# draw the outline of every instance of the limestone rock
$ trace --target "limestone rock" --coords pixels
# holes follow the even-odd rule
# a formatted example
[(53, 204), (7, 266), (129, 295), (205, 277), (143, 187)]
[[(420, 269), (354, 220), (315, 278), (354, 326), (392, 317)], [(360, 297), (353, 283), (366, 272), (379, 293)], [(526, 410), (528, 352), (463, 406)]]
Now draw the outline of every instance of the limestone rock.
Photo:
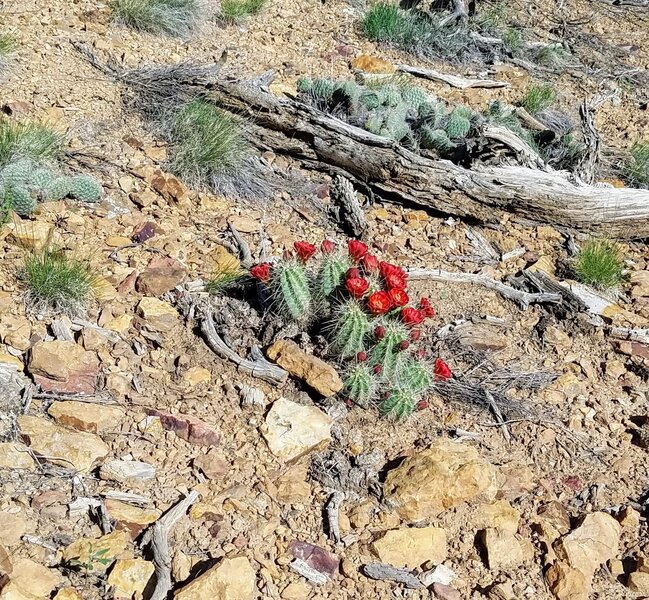
[(69, 588), (64, 588), (59, 590), (55, 596), (53, 600), (83, 600), (77, 591), (72, 588), (68, 587)]
[(396, 69), (392, 64), (382, 59), (371, 56), (370, 55), (362, 54), (352, 60), (351, 65), (352, 68), (366, 73), (385, 74), (394, 73)]
[(220, 443), (221, 436), (217, 431), (201, 420), (193, 416), (181, 414), (174, 414), (158, 411), (154, 409), (149, 409), (146, 413), (150, 416), (158, 417), (164, 430), (173, 431), (181, 438), (193, 444), (209, 446), (210, 445), (215, 446)]
[(301, 350), (297, 344), (290, 340), (281, 339), (277, 341), (267, 349), (267, 356), (295, 377), (304, 381), (311, 387), (323, 396), (327, 397), (335, 395), (343, 388), (343, 382), (336, 370), (328, 363)]
[(588, 514), (579, 527), (555, 543), (555, 550), (558, 556), (573, 568), (581, 572), (586, 578), (590, 579), (600, 565), (617, 556), (621, 527), (615, 519), (606, 513), (602, 512)]
[(16, 222), (8, 225), (11, 231), (8, 237), (15, 244), (27, 250), (41, 250), (53, 242), (53, 233), (54, 229), (52, 224), (39, 221), (34, 221), (22, 222), (16, 218)]
[(28, 531), (28, 523), (22, 515), (3, 511), (0, 511), (0, 532), (2, 532), (2, 544), (10, 547), (19, 544), (23, 535)]
[(219, 479), (226, 475), (230, 468), (230, 463), (223, 458), (215, 449), (211, 449), (207, 454), (200, 455), (195, 458), (193, 462), (193, 466), (198, 469), (209, 479)]
[(565, 507), (559, 501), (552, 501), (542, 507), (538, 510), (537, 522), (539, 526), (541, 534), (550, 545), (557, 539), (570, 531), (570, 517)]
[(45, 391), (59, 393), (82, 393), (89, 394), (95, 391), (97, 377), (99, 370), (99, 361), (96, 354), (83, 348), (72, 341), (61, 340), (37, 342), (32, 349), (29, 369), (38, 385)]
[(136, 290), (140, 293), (150, 296), (160, 296), (166, 292), (171, 290), (184, 281), (187, 274), (187, 269), (178, 261), (170, 257), (162, 256), (154, 256), (146, 268), (138, 277), (136, 283)]
[(60, 426), (40, 417), (25, 415), (20, 415), (17, 420), (23, 438), (34, 452), (44, 457), (51, 463), (67, 468), (71, 468), (83, 472), (87, 472), (92, 469), (96, 462), (109, 454), (109, 447), (97, 436), (91, 433), (77, 432)]
[(0, 579), (0, 600), (45, 600), (42, 596), (39, 597), (22, 590), (16, 583), (12, 581), (6, 576), (2, 576)]
[(105, 504), (109, 517), (116, 522), (116, 529), (127, 531), (133, 539), (147, 526), (155, 522), (161, 515), (161, 511), (154, 509), (140, 508), (127, 503), (112, 499), (107, 499)]
[(0, 444), (0, 468), (6, 468), (32, 470), (35, 470), (35, 463), (30, 454), (26, 446), (12, 442), (4, 442)]
[(520, 513), (506, 500), (498, 500), (492, 503), (483, 505), (479, 511), (479, 527), (486, 528), (496, 528), (508, 533), (513, 534), (518, 531), (520, 517)]
[(632, 286), (631, 295), (634, 297), (645, 297), (649, 296), (649, 270), (645, 270), (641, 271), (635, 271), (631, 273), (629, 279)]
[(491, 570), (502, 569), (511, 569), (523, 563), (526, 559), (525, 550), (518, 537), (510, 531), (494, 528), (486, 528), (481, 535), (482, 542), (486, 550), (488, 566)]
[(63, 549), (62, 554), (63, 562), (79, 565), (93, 564), (93, 571), (100, 573), (105, 572), (114, 561), (126, 550), (130, 543), (130, 537), (125, 531), (115, 531), (99, 538), (81, 538), (75, 541)]
[(62, 579), (59, 573), (27, 558), (15, 558), (11, 576), (11, 581), (24, 592), (39, 597), (45, 597), (49, 598), (52, 591), (56, 586), (60, 584)]
[(454, 588), (448, 585), (438, 583), (433, 584), (433, 590), (435, 597), (439, 600), (462, 600), (460, 593)]
[(393, 504), (401, 517), (410, 521), (415, 521), (434, 517), (443, 511), (466, 501), (477, 500), (488, 501), (493, 499), (497, 490), (497, 469), (480, 457), (478, 453), (472, 446), (441, 439), (435, 442), (428, 448), (409, 457), (398, 467), (388, 473), (384, 487), (384, 493), (386, 500)]
[(246, 557), (237, 557), (224, 559), (175, 593), (173, 597), (177, 600), (252, 600), (256, 597), (257, 590), (256, 585), (256, 574)]
[(192, 387), (204, 383), (209, 383), (211, 379), (211, 373), (207, 368), (195, 366), (188, 369), (183, 375), (183, 381)]
[(311, 594), (312, 586), (304, 581), (298, 581), (288, 584), (281, 592), (281, 596), (282, 600), (307, 600)]
[(144, 481), (155, 477), (155, 468), (151, 465), (144, 462), (138, 461), (116, 460), (118, 459), (105, 462), (101, 465), (99, 473), (101, 479), (111, 481)]
[(563, 562), (555, 562), (547, 571), (545, 577), (550, 590), (558, 600), (588, 600), (590, 589), (590, 584), (589, 579), (585, 577), (583, 573), (578, 570), (571, 567)]
[(142, 594), (154, 572), (154, 567), (153, 563), (142, 559), (124, 559), (122, 560), (117, 560), (107, 579), (108, 585), (112, 587), (115, 598), (127, 600), (134, 598), (138, 599), (142, 597)]
[(311, 495), (311, 484), (307, 481), (308, 475), (308, 465), (299, 463), (290, 467), (273, 482), (277, 488), (276, 499), (280, 502), (291, 504), (296, 504), (305, 503)]
[(442, 528), (434, 527), (425, 527), (423, 528), (404, 528), (388, 531), (381, 537), (372, 543), (372, 549), (382, 562), (398, 567), (406, 567), (414, 569), (428, 562), (435, 564), (440, 563), (445, 560), (447, 551), (446, 546), (446, 533)]
[(171, 305), (163, 301), (153, 297), (143, 297), (138, 304), (137, 312), (143, 319), (147, 327), (155, 331), (162, 332), (167, 332), (173, 329), (179, 322), (178, 314)]
[(627, 580), (626, 584), (629, 589), (630, 590), (639, 594), (645, 595), (649, 595), (649, 573), (644, 572), (640, 571), (636, 571), (629, 574)]
[(94, 433), (99, 433), (109, 430), (118, 430), (125, 415), (119, 407), (76, 401), (54, 401), (47, 411), (59, 424), (79, 430)]
[(326, 447), (331, 439), (330, 431), (333, 420), (321, 410), (314, 406), (304, 406), (281, 397), (272, 406), (267, 415), (263, 435), (270, 449), (281, 461), (288, 462), (294, 460), (314, 450)]

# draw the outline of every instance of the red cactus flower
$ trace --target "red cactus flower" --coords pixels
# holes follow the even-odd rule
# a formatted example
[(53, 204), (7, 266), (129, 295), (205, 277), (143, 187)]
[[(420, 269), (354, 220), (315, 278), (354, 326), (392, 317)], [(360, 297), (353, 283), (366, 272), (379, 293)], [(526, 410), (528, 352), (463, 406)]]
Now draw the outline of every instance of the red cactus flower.
[(361, 260), (361, 263), (365, 272), (369, 274), (374, 274), (378, 273), (379, 269), (379, 262), (376, 256), (370, 254), (366, 254)]
[(364, 362), (367, 360), (368, 356), (366, 352), (365, 351), (361, 351), (359, 352), (358, 352), (356, 357), (358, 362)]
[(398, 275), (404, 279), (408, 279), (408, 274), (403, 268), (393, 264), (383, 261), (379, 263), (379, 269), (382, 276), (385, 277), (390, 274), (394, 274)]
[(359, 277), (354, 277), (346, 279), (345, 285), (349, 293), (355, 298), (361, 298), (367, 291), (369, 287), (369, 283), (366, 279)]
[(408, 340), (404, 340), (399, 343), (399, 349), (403, 351), (408, 349), (410, 345), (410, 343)]
[(305, 263), (314, 255), (317, 249), (316, 246), (306, 241), (294, 241), (294, 247), (299, 259)]
[(392, 302), (395, 307), (400, 307), (404, 306), (408, 303), (409, 299), (408, 294), (402, 289), (396, 288), (388, 289), (388, 293)]
[(407, 280), (397, 273), (390, 273), (383, 277), (384, 279), (387, 289), (396, 289), (405, 290), (407, 286)]
[(267, 282), (270, 278), (271, 272), (271, 263), (261, 263), (251, 267), (250, 272), (251, 276), (263, 282)]
[(373, 372), (378, 375), (382, 373), (382, 369), (383, 369), (382, 365), (378, 364), (373, 367)]
[(423, 323), (423, 317), (422, 313), (418, 310), (412, 307), (407, 307), (402, 310), (401, 315), (401, 319), (404, 324), (409, 327)]
[(420, 339), (421, 335), (421, 331), (418, 329), (412, 329), (410, 332), (409, 336), (412, 341), (417, 341)]
[(321, 249), (322, 253), (327, 254), (331, 254), (335, 252), (336, 250), (336, 244), (333, 242), (329, 240), (324, 240), (321, 244)]
[(351, 267), (353, 268), (348, 269), (345, 276), (347, 279), (358, 278), (362, 277), (361, 273), (359, 268), (355, 267)]
[(386, 331), (384, 326), (378, 325), (380, 326), (375, 327), (374, 332), (375, 337), (378, 339), (382, 339), (385, 335)]
[(425, 297), (420, 298), (419, 306), (420, 310), (424, 316), (424, 317), (428, 318), (432, 318), (436, 315), (434, 307), (431, 304), (429, 299)]
[[(386, 313), (392, 306), (392, 302), (388, 293), (381, 291), (375, 291), (368, 298), (368, 307), (371, 313), (378, 315)], [(383, 334), (385, 334), (385, 330), (383, 327)]]
[(453, 376), (450, 368), (446, 362), (440, 358), (437, 358), (434, 364), (434, 372), (436, 379), (443, 381), (450, 379)]
[(358, 240), (348, 240), (348, 246), (349, 256), (356, 262), (360, 261), (368, 252), (368, 248), (366, 244), (363, 243)]

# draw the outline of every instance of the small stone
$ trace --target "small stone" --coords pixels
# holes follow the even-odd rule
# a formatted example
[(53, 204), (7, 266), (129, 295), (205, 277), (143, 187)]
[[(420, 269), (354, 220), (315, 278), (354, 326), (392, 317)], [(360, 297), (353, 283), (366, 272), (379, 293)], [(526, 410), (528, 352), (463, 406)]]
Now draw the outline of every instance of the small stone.
[(445, 560), (447, 551), (446, 546), (446, 533), (442, 528), (432, 527), (422, 528), (404, 528), (388, 531), (380, 538), (372, 542), (372, 549), (382, 562), (398, 567), (418, 568), (427, 563), (437, 564)]
[(590, 589), (589, 579), (580, 571), (571, 567), (563, 562), (555, 562), (547, 571), (545, 575), (546, 581), (550, 590), (558, 600), (588, 600)]
[(118, 430), (125, 415), (119, 407), (75, 401), (54, 401), (47, 411), (55, 420), (59, 424), (81, 431), (93, 433), (99, 433), (110, 430)]
[(137, 312), (144, 320), (146, 325), (154, 331), (163, 332), (171, 331), (179, 322), (178, 313), (167, 303), (154, 297), (145, 297), (140, 300), (137, 308)]
[(193, 561), (188, 555), (178, 549), (174, 554), (172, 560), (172, 576), (175, 582), (182, 582), (189, 578), (191, 574), (191, 570), (193, 566)]
[(297, 344), (290, 340), (281, 339), (277, 341), (267, 349), (267, 356), (295, 377), (304, 381), (317, 392), (326, 397), (333, 396), (343, 388), (343, 382), (335, 369), (328, 363), (301, 350)]
[(93, 564), (93, 572), (104, 573), (109, 567), (130, 545), (130, 536), (125, 531), (114, 531), (99, 538), (81, 538), (75, 541), (63, 549), (62, 554), (62, 558), (64, 562), (79, 565)]
[(440, 600), (462, 600), (460, 593), (454, 588), (450, 586), (439, 583), (434, 583), (433, 588), (434, 596)]
[(252, 600), (257, 596), (256, 579), (256, 574), (246, 557), (238, 557), (234, 558), (225, 558), (216, 565), (208, 570), (178, 591), (174, 595), (174, 600)]
[(306, 454), (317, 449), (322, 449), (329, 444), (331, 437), (331, 427), (333, 420), (325, 413), (316, 407), (301, 405), (284, 398), (279, 398), (272, 406), (266, 418), (264, 431), (262, 433), (271, 451), (281, 460), (285, 462), (293, 461)]
[(308, 465), (299, 463), (292, 466), (288, 469), (274, 481), (277, 489), (276, 498), (279, 502), (290, 504), (298, 504), (307, 502), (311, 494), (311, 484), (307, 481), (308, 475)]
[(62, 489), (53, 489), (51, 490), (47, 490), (40, 492), (32, 498), (31, 505), (33, 508), (38, 509), (44, 508), (56, 504), (66, 504), (68, 501), (68, 493)]
[(635, 529), (640, 525), (641, 516), (639, 512), (630, 506), (626, 506), (622, 510), (618, 516), (618, 520), (621, 526), (630, 528)]
[(44, 341), (36, 343), (32, 349), (29, 370), (34, 376), (35, 381), (44, 391), (59, 393), (75, 393), (90, 394), (95, 391), (97, 378), (99, 371), (99, 361), (96, 354), (83, 348), (72, 341), (60, 340)]
[(525, 561), (525, 557), (524, 550), (517, 536), (509, 531), (493, 528), (487, 528), (482, 533), (482, 542), (486, 550), (489, 568), (493, 570), (498, 569), (507, 569), (515, 567), (521, 564)]
[(552, 501), (538, 509), (538, 516), (537, 520), (543, 536), (550, 545), (561, 536), (567, 534), (570, 530), (570, 518), (568, 513), (564, 506), (559, 501)]
[(440, 583), (446, 585), (450, 585), (456, 577), (456, 573), (451, 569), (443, 564), (440, 564), (432, 569), (421, 574), (420, 578), (423, 584), (427, 587), (429, 587), (435, 583)]
[(384, 494), (387, 501), (396, 507), (398, 514), (403, 518), (410, 521), (416, 521), (434, 517), (444, 510), (470, 500), (493, 500), (497, 490), (497, 469), (480, 457), (477, 451), (471, 445), (440, 439), (432, 444), (429, 448), (419, 452), (408, 458), (398, 467), (388, 472), (384, 488)]
[(32, 595), (36, 597), (44, 597), (49, 598), (52, 591), (55, 587), (61, 583), (62, 579), (59, 573), (27, 558), (15, 558), (11, 576), (11, 580), (20, 590), (28, 595)]
[(123, 236), (109, 236), (105, 241), (106, 245), (110, 247), (116, 248), (124, 246), (127, 246), (131, 244), (131, 240), (127, 237)]
[(28, 531), (28, 523), (22, 515), (1, 511), (0, 512), (0, 530), (2, 533), (2, 544), (9, 547), (19, 544), (23, 535)]
[(396, 69), (392, 64), (382, 59), (368, 55), (362, 54), (355, 58), (351, 62), (351, 67), (362, 72), (380, 74), (387, 74), (394, 73)]
[(200, 384), (204, 384), (210, 383), (211, 379), (211, 373), (207, 368), (201, 367), (196, 366), (189, 369), (183, 374), (183, 381), (192, 387)]
[(133, 315), (125, 313), (111, 319), (104, 324), (104, 328), (111, 331), (124, 335), (128, 332), (132, 325), (133, 319)]
[(641, 271), (635, 271), (630, 274), (629, 280), (632, 286), (631, 295), (634, 297), (645, 297), (649, 296), (649, 270), (645, 270)]
[(299, 581), (291, 583), (283, 589), (280, 595), (283, 600), (307, 600), (312, 592), (312, 586), (304, 581)]
[(147, 526), (155, 522), (161, 515), (161, 511), (154, 509), (140, 508), (127, 503), (112, 499), (107, 499), (105, 503), (106, 509), (110, 518), (116, 522), (116, 529), (126, 531), (130, 534), (133, 539)]
[(626, 586), (632, 591), (640, 594), (645, 595), (649, 594), (649, 573), (638, 571), (629, 574), (628, 576)]
[(54, 597), (54, 600), (84, 600), (73, 588), (64, 588), (60, 589)]
[(165, 413), (154, 409), (148, 409), (147, 412), (150, 416), (158, 417), (164, 430), (173, 431), (181, 438), (193, 444), (208, 446), (217, 446), (220, 442), (221, 436), (217, 431), (201, 420), (190, 415)]
[(7, 363), (15, 366), (18, 371), (24, 371), (24, 364), (21, 359), (6, 352), (0, 351), (0, 363)]
[(35, 453), (44, 457), (47, 461), (65, 468), (86, 472), (90, 471), (98, 460), (102, 459), (109, 454), (109, 447), (95, 434), (74, 431), (60, 426), (40, 417), (25, 415), (20, 415), (17, 419), (19, 429), (24, 440)]
[(116, 460), (108, 461), (102, 464), (99, 472), (100, 478), (104, 480), (121, 482), (126, 481), (144, 481), (155, 477), (155, 468), (151, 465), (144, 462), (138, 461)]
[(492, 503), (483, 505), (480, 509), (479, 514), (479, 527), (484, 528), (496, 528), (511, 534), (517, 533), (520, 519), (520, 515), (519, 511), (512, 507), (510, 503), (506, 500), (498, 500)]
[(231, 467), (229, 463), (214, 449), (212, 449), (206, 453), (196, 457), (193, 462), (193, 466), (198, 469), (209, 479), (221, 479), (227, 474)]
[(19, 222), (8, 224), (11, 229), (8, 237), (15, 244), (27, 250), (41, 250), (52, 243), (53, 225), (40, 221), (31, 221), (24, 223), (17, 220)]
[(149, 296), (160, 296), (166, 292), (171, 290), (183, 282), (187, 274), (187, 269), (182, 263), (170, 257), (162, 256), (154, 256), (145, 270), (138, 277), (136, 283), (136, 291)]
[(144, 559), (129, 559), (117, 560), (108, 577), (107, 582), (113, 589), (114, 597), (122, 599), (141, 598), (142, 594), (155, 570), (153, 563), (145, 560)]
[(29, 452), (27, 446), (18, 443), (10, 442), (0, 443), (0, 468), (23, 469), (33, 471), (36, 466), (34, 461)]
[(309, 543), (295, 540), (290, 543), (288, 549), (293, 557), (303, 561), (312, 568), (330, 578), (334, 576), (338, 573), (340, 565), (340, 559), (329, 552), (319, 547)]
[(259, 219), (253, 218), (249, 216), (245, 215), (234, 215), (229, 218), (229, 221), (235, 229), (241, 233), (254, 233), (259, 231), (261, 226)]
[(489, 600), (517, 600), (517, 597), (513, 590), (513, 587), (511, 581), (505, 581), (507, 582), (495, 584), (489, 591)]

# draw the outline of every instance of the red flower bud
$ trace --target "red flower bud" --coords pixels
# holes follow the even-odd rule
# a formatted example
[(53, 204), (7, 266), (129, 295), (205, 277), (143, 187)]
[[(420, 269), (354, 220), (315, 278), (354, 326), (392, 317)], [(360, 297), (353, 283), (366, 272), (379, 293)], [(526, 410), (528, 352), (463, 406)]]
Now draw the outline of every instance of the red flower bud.
[(403, 351), (403, 350), (407, 350), (410, 345), (410, 343), (408, 340), (404, 340), (399, 343), (399, 349)]
[(389, 295), (393, 305), (396, 307), (400, 307), (404, 306), (408, 303), (409, 299), (408, 294), (402, 289), (393, 288), (388, 290)]
[(315, 245), (305, 241), (297, 241), (294, 243), (294, 247), (299, 259), (303, 262), (306, 263), (315, 253), (317, 249)]
[(419, 410), (423, 410), (429, 407), (428, 402), (429, 401), (423, 400), (422, 400), (417, 403), (417, 409)]
[(380, 325), (374, 328), (374, 334), (377, 339), (382, 339), (385, 335), (385, 327)]
[(361, 273), (359, 268), (355, 267), (352, 267), (347, 270), (345, 277), (348, 279), (354, 278), (358, 278), (362, 277)]
[(373, 274), (378, 273), (379, 269), (379, 262), (376, 256), (370, 254), (366, 254), (361, 260), (361, 263), (365, 272), (369, 274)]
[(365, 351), (361, 351), (359, 352), (358, 352), (356, 357), (358, 362), (364, 362), (367, 360), (368, 356), (366, 352)]
[(423, 359), (425, 358), (425, 350), (422, 348), (421, 348), (417, 350), (416, 355), (418, 358)]
[(368, 249), (367, 245), (357, 240), (349, 240), (348, 245), (348, 249), (350, 258), (356, 262), (360, 261), (367, 253)]
[(321, 249), (322, 253), (327, 254), (331, 254), (335, 252), (336, 250), (336, 244), (333, 242), (329, 240), (324, 240), (321, 244)]
[(378, 375), (382, 373), (382, 369), (383, 369), (382, 365), (378, 364), (373, 367), (373, 372)]
[(453, 376), (450, 368), (446, 362), (440, 358), (437, 358), (434, 364), (434, 372), (436, 379), (443, 381), (449, 379)]
[(263, 282), (267, 282), (270, 278), (271, 272), (271, 267), (270, 263), (261, 263), (251, 267), (250, 272), (251, 276)]
[(412, 331), (411, 329), (409, 336), (412, 341), (417, 341), (420, 339), (421, 335), (421, 331), (418, 329), (413, 329)]
[(390, 310), (392, 303), (389, 294), (383, 291), (375, 291), (368, 298), (368, 307), (371, 313), (379, 315), (379, 314), (383, 314)]
[(435, 315), (435, 309), (431, 304), (429, 298), (421, 297), (419, 304), (420, 310), (424, 316), (424, 317), (429, 318), (433, 318)]
[(409, 327), (423, 323), (423, 316), (420, 311), (412, 307), (407, 307), (402, 310), (401, 315), (401, 319), (404, 324)]
[(346, 288), (353, 298), (361, 298), (367, 291), (369, 287), (369, 282), (361, 277), (353, 277), (347, 279), (345, 283)]

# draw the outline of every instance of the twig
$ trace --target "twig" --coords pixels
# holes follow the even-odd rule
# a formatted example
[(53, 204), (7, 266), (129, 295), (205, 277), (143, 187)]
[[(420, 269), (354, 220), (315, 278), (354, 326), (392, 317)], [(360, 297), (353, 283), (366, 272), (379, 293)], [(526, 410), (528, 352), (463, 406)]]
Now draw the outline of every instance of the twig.
[(253, 261), (249, 245), (248, 244), (238, 231), (233, 224), (229, 220), (228, 226), (232, 234), (235, 239), (238, 246), (239, 251), (241, 258), (241, 264), (245, 267), (249, 267), (252, 265)]
[(633, 329), (621, 327), (611, 327), (608, 331), (610, 336), (622, 340), (633, 341), (649, 345), (649, 329)]
[(502, 427), (503, 431), (503, 435), (507, 441), (511, 441), (511, 435), (507, 424), (493, 396), (489, 391), (485, 390), (484, 393), (490, 408), (494, 414), (497, 421)]
[(52, 552), (56, 552), (58, 550), (58, 546), (53, 543), (41, 538), (28, 534), (24, 534), (21, 539), (27, 543), (40, 546)]
[(109, 515), (104, 501), (100, 500), (98, 505), (94, 511), (99, 521), (99, 525), (104, 535), (111, 533), (113, 529)]
[(150, 544), (155, 568), (156, 584), (149, 600), (165, 600), (172, 586), (171, 577), (171, 557), (169, 553), (168, 537), (170, 531), (179, 519), (184, 516), (191, 505), (195, 503), (199, 496), (198, 491), (191, 491), (184, 499), (180, 501), (152, 525), (143, 536), (142, 546)]
[(349, 180), (337, 174), (330, 189), (330, 195), (332, 203), (332, 211), (343, 230), (350, 235), (361, 238), (368, 228), (368, 224), (352, 184)]
[(408, 272), (410, 280), (428, 280), (444, 282), (467, 283), (483, 286), (498, 292), (503, 296), (518, 303), (521, 308), (525, 311), (532, 303), (550, 303), (557, 304), (562, 301), (561, 295), (554, 293), (531, 293), (517, 290), (501, 282), (483, 275), (467, 273), (457, 273), (449, 272), (439, 269), (410, 269)]
[(73, 393), (69, 394), (59, 393), (52, 393), (34, 392), (32, 394), (32, 398), (37, 399), (60, 401), (73, 401), (109, 405), (114, 405), (119, 404), (112, 396), (109, 392), (101, 392), (93, 394), (85, 394)]
[(295, 558), (288, 566), (297, 573), (301, 575), (314, 584), (323, 585), (329, 581), (326, 576), (310, 566), (302, 560)]
[(419, 589), (425, 587), (417, 576), (407, 569), (397, 568), (391, 565), (383, 563), (372, 563), (363, 566), (363, 571), (366, 576), (372, 579), (379, 580), (388, 580), (403, 584), (406, 587), (412, 589)]
[(337, 544), (341, 539), (340, 535), (339, 514), (339, 509), (345, 497), (343, 493), (339, 491), (336, 491), (332, 493), (326, 506), (326, 511), (329, 533), (333, 539)]
[(396, 69), (414, 76), (440, 82), (445, 83), (452, 87), (461, 89), (476, 88), (494, 88), (511, 87), (508, 82), (485, 79), (475, 79), (465, 78), (450, 74), (444, 73), (430, 69), (423, 68), (407, 65), (397, 65)]
[(212, 311), (208, 311), (205, 315), (201, 322), (201, 330), (206, 340), (209, 347), (219, 356), (224, 359), (229, 360), (235, 363), (239, 369), (248, 374), (266, 381), (275, 385), (281, 385), (285, 383), (288, 377), (288, 372), (277, 365), (266, 360), (259, 349), (254, 346), (251, 350), (252, 361), (241, 357), (228, 346), (219, 335), (214, 324), (214, 315)]
[(595, 170), (599, 161), (601, 146), (601, 138), (595, 126), (595, 115), (596, 109), (613, 96), (613, 94), (595, 96), (590, 102), (586, 97), (580, 107), (580, 115), (583, 135), (586, 146), (586, 150), (581, 157), (577, 166), (574, 171), (575, 175), (588, 184), (592, 184), (595, 177)]

